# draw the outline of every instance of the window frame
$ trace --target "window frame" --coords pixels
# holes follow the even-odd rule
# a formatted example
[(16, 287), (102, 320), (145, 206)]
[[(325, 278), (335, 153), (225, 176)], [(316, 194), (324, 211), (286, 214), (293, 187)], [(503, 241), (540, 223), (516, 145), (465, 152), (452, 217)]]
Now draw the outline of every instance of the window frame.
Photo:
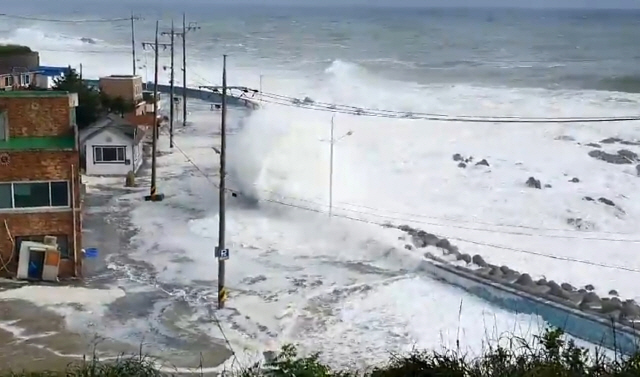
[[(71, 208), (71, 185), (69, 181), (63, 180), (53, 180), (49, 181), (20, 181), (4, 182), (0, 182), (0, 186), (6, 184), (10, 185), (11, 199), (11, 208), (0, 208), (0, 212), (13, 211), (47, 210), (48, 209), (56, 210), (63, 209), (67, 209)], [(15, 202), (15, 191), (14, 184), (38, 184), (41, 183), (48, 183), (48, 200), (49, 204), (48, 206), (26, 207), (16, 207)], [(62, 206), (52, 206), (52, 183), (65, 183), (67, 188), (67, 204)]]
[[(126, 165), (127, 157), (127, 145), (114, 145), (116, 146), (108, 145), (92, 145), (93, 157), (93, 163), (97, 165), (104, 164), (121, 164)], [(103, 150), (106, 149), (116, 149), (116, 158), (118, 153), (118, 148), (123, 150), (122, 160), (108, 161), (104, 161), (104, 157)], [(101, 151), (101, 161), (99, 161), (97, 157), (97, 153), (96, 153), (99, 148)]]
[(31, 83), (31, 77), (29, 73), (22, 75), (22, 84), (25, 85), (30, 85)]
[(9, 125), (8, 112), (3, 110), (0, 110), (0, 141), (5, 141), (9, 140)]

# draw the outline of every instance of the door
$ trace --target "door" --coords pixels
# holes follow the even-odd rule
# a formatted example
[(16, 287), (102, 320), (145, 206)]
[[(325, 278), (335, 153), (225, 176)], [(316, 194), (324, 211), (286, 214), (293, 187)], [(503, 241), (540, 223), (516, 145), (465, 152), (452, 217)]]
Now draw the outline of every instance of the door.
[(29, 254), (29, 259), (28, 278), (35, 280), (42, 280), (42, 275), (44, 267), (45, 255), (44, 251), (35, 251), (31, 250)]

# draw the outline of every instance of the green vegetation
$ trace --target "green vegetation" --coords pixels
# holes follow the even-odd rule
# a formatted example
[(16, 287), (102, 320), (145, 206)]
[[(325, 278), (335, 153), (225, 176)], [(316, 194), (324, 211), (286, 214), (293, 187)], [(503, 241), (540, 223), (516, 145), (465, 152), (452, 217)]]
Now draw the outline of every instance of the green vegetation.
[(87, 84), (82, 79), (74, 69), (69, 68), (63, 77), (55, 79), (52, 89), (56, 91), (64, 91), (78, 94), (79, 105), (76, 109), (76, 120), (79, 130), (87, 127), (96, 121), (102, 116), (108, 113), (113, 113), (120, 114), (121, 116), (135, 109), (134, 104), (128, 103), (121, 97), (111, 98), (100, 92)]
[[(589, 353), (586, 349), (578, 347), (571, 341), (566, 341), (561, 330), (548, 330), (531, 345), (515, 337), (510, 340), (511, 347), (491, 347), (480, 357), (472, 358), (457, 351), (429, 352), (413, 352), (405, 356), (394, 356), (385, 364), (365, 371), (343, 370), (335, 370), (322, 363), (318, 354), (302, 357), (297, 354), (295, 347), (289, 345), (284, 347), (278, 356), (263, 365), (254, 365), (237, 372), (227, 374), (236, 377), (635, 377), (640, 376), (640, 353), (631, 357), (606, 358), (602, 355)], [(83, 376), (92, 377), (142, 377), (171, 376), (157, 370), (152, 360), (144, 357), (121, 358), (111, 363), (102, 363), (95, 357), (91, 360), (69, 365), (66, 371), (35, 373), (24, 373), (0, 372), (0, 376), (13, 377), (29, 376), (34, 377), (79, 377)]]
[(32, 51), (30, 47), (26, 46), (10, 44), (0, 44), (0, 56), (17, 55), (31, 53)]

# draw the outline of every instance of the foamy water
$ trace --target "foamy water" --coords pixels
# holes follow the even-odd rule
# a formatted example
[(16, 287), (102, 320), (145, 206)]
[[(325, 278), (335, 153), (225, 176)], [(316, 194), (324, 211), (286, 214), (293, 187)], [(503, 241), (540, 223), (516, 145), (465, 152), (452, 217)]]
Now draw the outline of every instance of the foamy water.
[[(637, 284), (640, 258), (636, 257), (640, 211), (639, 182), (632, 165), (611, 165), (588, 157), (586, 144), (613, 136), (635, 141), (640, 135), (637, 122), (604, 124), (479, 124), (359, 117), (337, 113), (335, 120), (336, 137), (352, 133), (335, 144), (334, 217), (266, 202), (249, 209), (230, 201), (227, 235), (232, 257), (228, 264), (229, 308), (219, 313), (225, 332), (246, 362), (260, 357), (258, 352), (290, 342), (301, 344), (305, 351), (320, 351), (336, 364), (373, 363), (387, 358), (388, 351), (406, 350), (413, 346), (436, 348), (464, 339), (463, 347), (478, 353), (488, 340), (508, 331), (527, 336), (537, 334), (543, 325), (537, 317), (515, 315), (490, 306), (458, 290), (413, 274), (422, 255), (404, 248), (399, 232), (343, 219), (342, 215), (378, 222), (407, 223), (451, 239), (465, 253), (482, 255), (487, 261), (576, 286), (593, 284), (601, 295), (615, 288), (623, 298), (640, 298)], [(401, 80), (368, 68), (373, 58), (306, 57), (322, 70), (291, 69), (291, 63), (265, 64), (247, 49), (247, 56), (238, 53), (230, 58), (230, 84), (257, 87), (263, 74), (263, 91), (361, 107), (449, 114), (515, 116), (617, 116), (637, 113), (640, 95), (590, 90), (555, 90), (460, 83), (424, 83), (425, 79)], [(204, 104), (191, 103), (192, 128), (179, 131), (175, 142), (210, 179), (206, 179), (177, 151), (159, 159), (159, 188), (168, 198), (162, 203), (144, 203), (138, 192), (119, 198), (135, 204), (131, 222), (140, 230), (127, 257), (150, 263), (154, 268), (153, 278), (130, 271), (129, 281), (121, 284), (160, 286), (171, 300), (185, 300), (198, 309), (180, 325), (186, 329), (196, 326), (216, 338), (223, 336), (215, 324), (202, 325), (215, 294), (214, 246), (217, 241), (217, 193), (209, 180), (216, 180), (215, 134), (219, 125)], [(328, 211), (330, 113), (267, 104), (244, 121), (243, 128), (228, 141), (233, 187), (265, 200), (274, 200), (323, 212)], [(131, 71), (126, 39), (110, 40), (108, 34), (86, 28), (71, 31), (46, 24), (33, 24), (0, 35), (0, 42), (23, 43), (41, 51), (42, 64), (82, 66), (86, 78)], [(188, 74), (189, 86), (219, 84), (221, 59), (210, 51), (211, 41), (200, 40), (193, 47)], [(488, 161), (491, 167), (473, 166), (461, 170), (451, 156), (456, 153)], [(579, 232), (567, 225), (567, 218), (580, 218), (595, 223), (595, 232)], [(152, 64), (150, 52), (139, 52), (140, 73), (150, 77)], [(582, 200), (583, 196), (608, 197), (622, 210)], [(531, 175), (552, 186), (542, 190), (530, 189), (523, 184)], [(127, 270), (128, 266), (115, 255), (111, 261), (114, 270)], [(640, 153), (637, 146), (603, 145), (603, 150), (627, 149)], [(611, 266), (605, 267), (552, 258), (569, 258)], [(81, 37), (96, 38), (96, 45), (79, 42)], [(532, 65), (515, 63), (507, 68), (520, 69)], [(140, 32), (146, 40), (150, 36), (148, 27)], [(160, 65), (168, 64), (166, 53)]]

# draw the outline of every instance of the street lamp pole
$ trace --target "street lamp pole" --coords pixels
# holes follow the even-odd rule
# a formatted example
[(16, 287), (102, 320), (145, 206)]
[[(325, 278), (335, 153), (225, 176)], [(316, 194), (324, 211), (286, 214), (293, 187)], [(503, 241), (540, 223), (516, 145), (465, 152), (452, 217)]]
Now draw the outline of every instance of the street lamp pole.
[(335, 141), (334, 136), (334, 122), (335, 114), (333, 114), (331, 120), (330, 143), (330, 161), (329, 184), (329, 217), (332, 217), (333, 197), (333, 181), (334, 159), (334, 145)]

